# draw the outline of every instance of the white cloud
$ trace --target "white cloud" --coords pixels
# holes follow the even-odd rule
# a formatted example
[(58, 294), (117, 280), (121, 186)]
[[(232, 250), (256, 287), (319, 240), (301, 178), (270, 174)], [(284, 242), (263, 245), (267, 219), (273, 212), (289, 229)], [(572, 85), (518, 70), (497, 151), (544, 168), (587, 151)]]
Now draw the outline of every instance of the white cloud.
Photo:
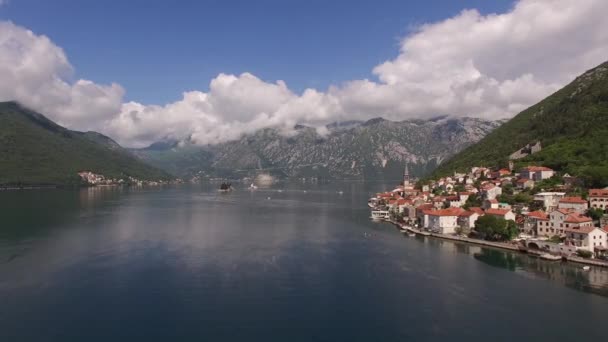
[(53, 44), (47, 37), (36, 35), (30, 31), (9, 22), (0, 22), (0, 101), (16, 100), (30, 107), (46, 114), (61, 124), (78, 129), (94, 129), (115, 116), (120, 111), (124, 90), (118, 85), (99, 85), (87, 80), (68, 81), (72, 73), (72, 67), (69, 63), (62, 49)]
[(484, 16), (473, 10), (465, 10), (458, 15), (440, 22), (423, 25), (402, 40), (398, 57), (372, 68), (377, 80), (356, 80), (330, 87), (326, 93), (307, 88), (302, 94), (293, 93), (283, 81), (266, 82), (251, 74), (232, 75), (220, 74), (210, 82), (208, 92), (194, 91), (186, 92), (180, 101), (161, 106), (150, 106), (133, 102), (121, 103), (125, 91), (118, 85), (99, 85), (87, 80), (69, 81), (72, 69), (63, 51), (47, 38), (10, 23), (0, 23), (0, 100), (15, 99), (47, 115), (70, 128), (99, 130), (130, 146), (142, 146), (165, 137), (181, 138), (189, 137), (202, 144), (229, 140), (265, 127), (278, 127), (288, 133), (297, 122), (319, 127), (332, 121), (348, 119), (365, 119), (381, 116), (391, 119), (422, 118), (442, 114), (499, 118), (511, 116), (563, 86), (578, 74), (606, 60), (608, 56), (608, 23), (604, 17), (608, 10), (608, 0), (521, 0), (508, 13)]

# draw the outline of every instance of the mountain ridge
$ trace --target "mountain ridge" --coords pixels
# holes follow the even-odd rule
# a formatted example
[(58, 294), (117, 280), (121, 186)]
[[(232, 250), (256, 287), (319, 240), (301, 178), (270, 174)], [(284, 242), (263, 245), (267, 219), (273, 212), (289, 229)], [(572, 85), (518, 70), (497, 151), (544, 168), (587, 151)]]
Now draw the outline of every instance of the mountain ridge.
[(171, 178), (169, 174), (146, 164), (136, 158), (110, 138), (99, 133), (73, 131), (61, 126), (39, 113), (31, 110), (14, 101), (0, 102), (0, 185), (77, 185), (81, 182), (77, 174), (81, 171), (90, 171), (112, 178), (125, 178), (132, 177), (144, 180), (167, 180)]
[(572, 82), (539, 102), (523, 111), (476, 143), (456, 155), (438, 168), (434, 173), (435, 177), (448, 174), (454, 171), (463, 171), (473, 166), (503, 167), (507, 165), (509, 155), (528, 144), (540, 141), (543, 147), (541, 151), (516, 161), (517, 167), (532, 164), (539, 164), (582, 177), (588, 186), (608, 186), (608, 150), (604, 147), (608, 145), (608, 62), (605, 62), (575, 78)]
[[(475, 118), (452, 118), (446, 116), (432, 120), (414, 120), (392, 121), (377, 117), (366, 121), (351, 121), (326, 125), (330, 133), (320, 136), (314, 128), (300, 125), (295, 135), (283, 137), (278, 130), (270, 128), (263, 129), (234, 141), (212, 145), (198, 146), (185, 142), (178, 146), (176, 141), (151, 144), (148, 148), (132, 150), (134, 154), (153, 165), (184, 177), (199, 175), (237, 178), (265, 170), (282, 177), (295, 178), (302, 177), (360, 179), (389, 179), (399, 178), (403, 171), (404, 163), (408, 161), (414, 174), (426, 174), (447, 157), (481, 138), (501, 123)], [(164, 145), (168, 146), (164, 151), (152, 148)]]

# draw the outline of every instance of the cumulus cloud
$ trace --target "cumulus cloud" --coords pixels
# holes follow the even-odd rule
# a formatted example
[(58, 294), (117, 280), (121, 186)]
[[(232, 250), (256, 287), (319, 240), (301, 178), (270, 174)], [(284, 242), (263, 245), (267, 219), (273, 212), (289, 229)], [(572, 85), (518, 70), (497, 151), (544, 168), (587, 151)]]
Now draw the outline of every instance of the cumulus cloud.
[(15, 100), (48, 115), (59, 123), (76, 129), (93, 129), (98, 128), (105, 122), (113, 118), (121, 109), (124, 90), (118, 84), (106, 85), (99, 85), (91, 81), (83, 80), (69, 81), (73, 73), (72, 67), (69, 63), (62, 49), (58, 47), (46, 37), (36, 35), (30, 31), (9, 22), (0, 22), (0, 101)]
[(63, 51), (47, 38), (10, 23), (0, 23), (0, 99), (17, 100), (48, 115), (69, 128), (98, 130), (129, 146), (143, 146), (163, 138), (190, 139), (201, 144), (226, 141), (265, 127), (276, 127), (288, 134), (296, 123), (312, 125), (324, 134), (323, 125), (333, 121), (349, 119), (367, 119), (380, 116), (395, 120), (430, 117), (439, 114), (482, 117), (492, 119), (510, 117), (558, 89), (582, 72), (606, 60), (608, 55), (608, 22), (604, 19), (608, 9), (608, 0), (520, 0), (508, 13), (484, 15), (475, 10), (466, 10), (455, 16), (439, 22), (422, 25), (402, 39), (398, 56), (373, 68), (375, 79), (355, 80), (332, 86), (325, 92), (309, 88), (300, 94), (292, 92), (283, 81), (267, 82), (249, 73), (238, 75), (220, 74), (209, 82), (209, 90), (184, 92), (182, 100), (162, 106), (147, 105), (133, 102), (123, 103), (124, 90), (117, 84), (99, 85), (87, 80), (70, 81), (73, 70)]

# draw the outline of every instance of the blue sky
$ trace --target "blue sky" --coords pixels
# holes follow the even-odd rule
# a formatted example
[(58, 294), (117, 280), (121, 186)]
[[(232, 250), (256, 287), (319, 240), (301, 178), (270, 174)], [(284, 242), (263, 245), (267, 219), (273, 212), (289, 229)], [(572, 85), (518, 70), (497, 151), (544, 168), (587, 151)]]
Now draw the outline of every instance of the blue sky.
[(356, 79), (374, 78), (371, 72), (373, 67), (399, 55), (399, 42), (412, 28), (424, 23), (439, 21), (456, 15), (465, 8), (475, 8), (483, 14), (508, 11), (513, 5), (512, 1), (499, 0), (456, 1), (452, 0), (408, 1), (389, 0), (383, 1), (282, 1), (270, 0), (248, 1), (162, 1), (24, 0), (10, 0), (0, 10), (0, 18), (45, 35), (64, 50), (75, 70), (75, 78), (87, 78), (103, 84), (117, 82), (126, 89), (125, 101), (133, 100), (149, 104), (162, 104), (178, 100), (184, 90), (207, 90), (209, 81), (220, 73), (240, 74), (247, 71), (266, 81), (284, 80), (290, 89), (298, 93), (309, 86), (323, 91), (330, 85)]
[(0, 0), (0, 101), (15, 100), (70, 129), (99, 131), (130, 147), (139, 147), (168, 138), (209, 144), (236, 139), (266, 127), (291, 135), (296, 124), (306, 124), (325, 135), (327, 123), (382, 117), (389, 120), (426, 119), (442, 115), (493, 120), (513, 117), (608, 58), (608, 0), (500, 0), (354, 1), (334, 0), (282, 1), (272, 0), (242, 1), (44, 0)]

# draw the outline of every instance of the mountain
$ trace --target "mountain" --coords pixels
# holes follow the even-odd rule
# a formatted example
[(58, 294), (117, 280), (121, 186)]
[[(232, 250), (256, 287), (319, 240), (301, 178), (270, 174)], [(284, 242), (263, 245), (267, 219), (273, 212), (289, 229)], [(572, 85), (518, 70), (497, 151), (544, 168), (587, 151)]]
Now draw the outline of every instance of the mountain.
[(411, 172), (415, 175), (427, 174), (445, 159), (480, 139), (494, 129), (499, 123), (470, 118), (453, 119), (442, 117), (431, 120), (412, 120), (396, 122), (378, 118), (365, 122), (351, 121), (328, 125), (329, 134), (321, 137), (314, 128), (298, 125), (295, 135), (285, 136), (275, 129), (268, 128), (234, 141), (204, 146), (167, 141), (154, 144), (148, 148), (132, 151), (139, 157), (151, 164), (183, 177), (198, 175), (241, 178), (263, 171), (282, 177), (307, 177), (349, 179), (400, 179), (405, 161), (409, 160)]
[(1, 102), (0, 107), (0, 185), (59, 185), (76, 184), (80, 181), (77, 172), (86, 170), (113, 178), (122, 178), (130, 176), (143, 180), (170, 179), (170, 175), (163, 171), (147, 165), (133, 156), (110, 138), (95, 132), (82, 132), (72, 131), (58, 125), (41, 114), (27, 109), (14, 102)]
[(532, 164), (539, 164), (582, 177), (589, 186), (608, 186), (608, 61), (586, 72), (565, 87), (519, 114), (475, 144), (464, 150), (439, 167), (435, 172), (436, 176), (448, 174), (456, 170), (464, 170), (475, 165), (496, 166), (507, 166), (509, 155), (526, 145), (540, 141), (542, 150), (517, 161), (517, 166)]

